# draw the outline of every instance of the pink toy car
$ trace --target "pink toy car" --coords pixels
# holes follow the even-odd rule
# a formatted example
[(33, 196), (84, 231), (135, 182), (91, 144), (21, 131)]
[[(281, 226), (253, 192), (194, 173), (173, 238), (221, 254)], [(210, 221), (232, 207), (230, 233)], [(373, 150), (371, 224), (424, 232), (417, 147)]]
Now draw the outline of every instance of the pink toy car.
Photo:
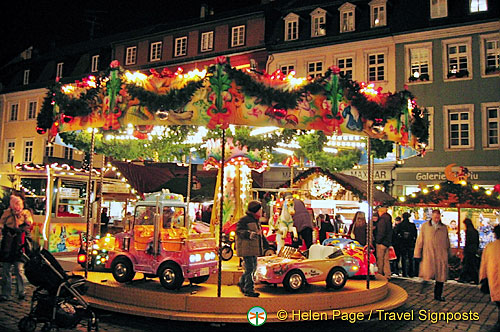
[(166, 288), (171, 290), (180, 288), (186, 278), (192, 283), (201, 283), (206, 282), (211, 274), (217, 273), (217, 267), (216, 254), (217, 250), (215, 238), (209, 233), (188, 234), (186, 226), (185, 210), (186, 206), (181, 195), (171, 194), (165, 191), (161, 193), (151, 194), (142, 201), (137, 202), (133, 224), (130, 231), (121, 233), (115, 235), (115, 248), (109, 252), (109, 258), (106, 264), (106, 268), (110, 268), (115, 279), (119, 282), (127, 282), (132, 280), (136, 272), (143, 273), (145, 277), (159, 277), (161, 284)]
[(256, 281), (265, 283), (274, 284), (282, 283), (285, 289), (290, 292), (295, 292), (301, 289), (306, 282), (326, 281), (327, 288), (339, 289), (343, 288), (348, 278), (353, 277), (359, 269), (359, 265), (356, 259), (343, 254), (339, 248), (315, 244), (310, 247), (307, 253), (307, 257), (294, 248), (286, 246), (282, 249), (278, 255), (263, 257), (258, 258), (258, 262), (255, 275)]

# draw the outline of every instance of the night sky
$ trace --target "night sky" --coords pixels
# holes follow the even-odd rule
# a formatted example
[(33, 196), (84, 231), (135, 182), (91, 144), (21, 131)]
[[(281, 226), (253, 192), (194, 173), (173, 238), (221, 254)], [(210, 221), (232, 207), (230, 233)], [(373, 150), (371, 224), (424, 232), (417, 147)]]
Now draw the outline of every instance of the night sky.
[(64, 1), (58, 0), (42, 0), (37, 1), (17, 0), (13, 1), (0, 1), (0, 32), (1, 44), (0, 51), (0, 67), (31, 45), (36, 45), (41, 51), (55, 41), (56, 46), (90, 39), (91, 21), (95, 20), (95, 36), (98, 37), (164, 22), (198, 17), (201, 3), (206, 3), (214, 9), (215, 13), (241, 6), (258, 4), (259, 0), (166, 0), (162, 1), (114, 0), (87, 1), (71, 0)]

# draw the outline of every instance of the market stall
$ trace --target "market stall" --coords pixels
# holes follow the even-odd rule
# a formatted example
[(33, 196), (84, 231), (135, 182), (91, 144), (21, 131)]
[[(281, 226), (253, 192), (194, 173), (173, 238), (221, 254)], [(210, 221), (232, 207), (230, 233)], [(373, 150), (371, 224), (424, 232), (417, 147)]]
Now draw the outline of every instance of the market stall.
[(430, 219), (431, 210), (434, 208), (439, 208), (443, 210), (442, 215), (443, 223), (449, 227), (450, 242), (452, 247), (459, 251), (465, 244), (465, 226), (462, 219), (469, 218), (472, 220), (474, 226), (480, 233), (480, 247), (483, 248), (489, 242), (495, 240), (492, 231), (494, 226), (500, 223), (500, 185), (493, 190), (481, 188), (479, 185), (467, 183), (463, 178), (455, 183), (451, 181), (442, 182), (431, 187), (425, 187), (420, 192), (405, 196), (401, 196), (396, 204), (396, 211), (404, 209), (411, 209), (414, 221), (418, 225), (422, 222)]

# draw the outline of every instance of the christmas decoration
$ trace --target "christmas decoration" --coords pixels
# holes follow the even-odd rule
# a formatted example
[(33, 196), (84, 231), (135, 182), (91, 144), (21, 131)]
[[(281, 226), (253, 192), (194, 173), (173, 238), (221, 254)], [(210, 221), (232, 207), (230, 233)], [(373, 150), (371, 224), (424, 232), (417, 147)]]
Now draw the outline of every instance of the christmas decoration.
[[(186, 73), (179, 69), (175, 74), (164, 70), (161, 74), (154, 70), (149, 76), (138, 73), (125, 72), (115, 61), (107, 73), (97, 77), (89, 77), (72, 85), (63, 86), (58, 82), (51, 87), (38, 118), (38, 127), (54, 133), (97, 127), (113, 131), (122, 130), (128, 125), (191, 125), (227, 128), (228, 124), (259, 126), (268, 126), (270, 122), (279, 127), (293, 129), (322, 131), (325, 135), (350, 133), (393, 141), (422, 150), (428, 139), (428, 125), (424, 117), (424, 111), (418, 108), (411, 93), (407, 90), (393, 94), (386, 93), (348, 79), (338, 74), (337, 68), (330, 68), (323, 76), (307, 81), (277, 74), (271, 75), (233, 69), (227, 61), (220, 60), (205, 70)], [(64, 120), (63, 115), (72, 117)]]

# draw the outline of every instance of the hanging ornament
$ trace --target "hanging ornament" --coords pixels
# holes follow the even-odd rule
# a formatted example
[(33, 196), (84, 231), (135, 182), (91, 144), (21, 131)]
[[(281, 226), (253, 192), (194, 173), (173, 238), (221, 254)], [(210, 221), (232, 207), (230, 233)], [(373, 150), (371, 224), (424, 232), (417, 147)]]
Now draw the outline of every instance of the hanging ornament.
[(158, 120), (164, 121), (168, 119), (169, 115), (169, 111), (165, 110), (158, 110), (155, 114)]
[(36, 128), (37, 133), (42, 135), (46, 133), (46, 129), (39, 127)]

